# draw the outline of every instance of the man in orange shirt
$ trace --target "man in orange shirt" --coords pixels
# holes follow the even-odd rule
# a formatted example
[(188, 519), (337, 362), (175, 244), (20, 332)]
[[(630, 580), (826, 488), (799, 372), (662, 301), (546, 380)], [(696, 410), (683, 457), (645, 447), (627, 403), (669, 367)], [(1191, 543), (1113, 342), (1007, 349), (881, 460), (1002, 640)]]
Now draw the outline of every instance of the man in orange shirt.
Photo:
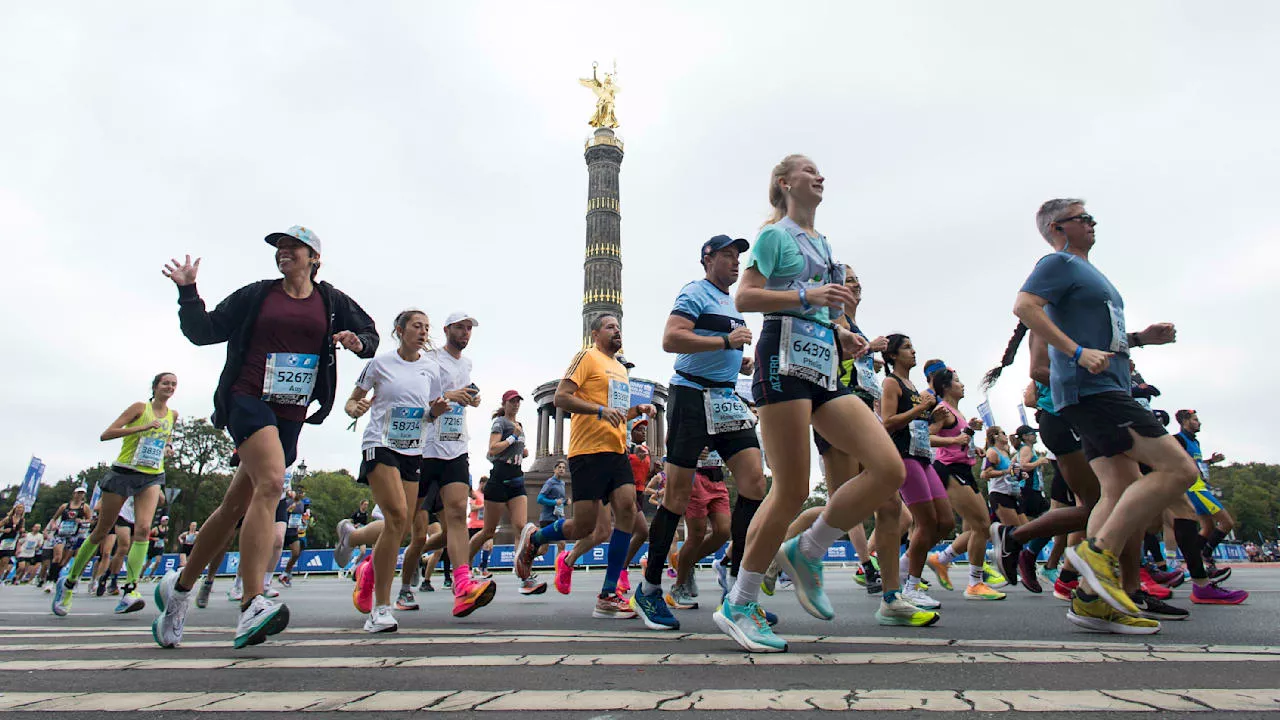
[[(652, 415), (655, 411), (650, 403), (631, 406), (629, 379), (626, 368), (614, 357), (622, 347), (620, 320), (612, 315), (600, 315), (590, 324), (592, 345), (575, 356), (555, 393), (555, 406), (573, 414), (568, 455), (573, 499), (573, 518), (561, 519), (540, 530), (529, 527), (522, 532), (516, 550), (517, 573), (527, 573), (539, 545), (564, 539), (575, 540), (590, 535), (605, 501), (613, 509), (614, 527), (609, 542), (605, 578), (592, 615), (597, 618), (620, 619), (636, 617), (627, 600), (617, 593), (618, 578), (625, 565), (631, 534), (636, 515), (635, 485), (630, 463), (627, 457), (626, 426), (628, 421), (640, 415)], [(556, 573), (569, 572), (558, 556)]]

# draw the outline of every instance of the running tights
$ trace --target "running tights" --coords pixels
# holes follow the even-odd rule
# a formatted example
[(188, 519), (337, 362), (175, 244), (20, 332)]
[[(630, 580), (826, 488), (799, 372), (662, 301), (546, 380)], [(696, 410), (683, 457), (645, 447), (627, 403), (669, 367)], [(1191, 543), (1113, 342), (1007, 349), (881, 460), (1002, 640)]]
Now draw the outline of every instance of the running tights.
[[(669, 552), (682, 516), (669, 510), (664, 506), (660, 506), (655, 513), (649, 529), (649, 540), (648, 557), (644, 575), (646, 582), (655, 587), (661, 586), (663, 573)], [(611, 554), (613, 545), (611, 540), (610, 549)], [(691, 537), (690, 542), (694, 541)]]
[(747, 498), (739, 494), (731, 514), (731, 527), (732, 557), (730, 558), (729, 571), (731, 575), (736, 577), (739, 572), (741, 557), (745, 550), (747, 535), (751, 521), (762, 503), (762, 500)]
[(1167, 562), (1163, 552), (1162, 544), (1157, 536), (1151, 533), (1146, 533), (1144, 537), (1144, 547), (1145, 553), (1149, 555), (1154, 563), (1158, 566), (1164, 565)]
[(1204, 540), (1199, 533), (1199, 525), (1196, 520), (1180, 518), (1176, 518), (1173, 523), (1174, 533), (1177, 544), (1183, 556), (1187, 569), (1193, 580), (1207, 578), (1202, 555)]

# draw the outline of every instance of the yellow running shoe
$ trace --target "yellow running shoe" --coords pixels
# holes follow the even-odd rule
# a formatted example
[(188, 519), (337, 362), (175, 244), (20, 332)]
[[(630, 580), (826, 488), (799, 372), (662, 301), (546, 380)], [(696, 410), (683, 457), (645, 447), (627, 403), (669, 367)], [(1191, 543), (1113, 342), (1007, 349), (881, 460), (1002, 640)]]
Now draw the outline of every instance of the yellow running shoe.
[(1009, 581), (993, 566), (989, 563), (984, 563), (983, 567), (984, 575), (984, 583), (993, 588), (997, 588), (1009, 585)]
[(948, 591), (954, 590), (953, 585), (949, 577), (948, 567), (939, 561), (936, 553), (932, 553), (927, 556), (927, 564), (937, 577), (941, 586)]
[(990, 601), (1003, 600), (1008, 596), (1005, 593), (995, 590), (984, 583), (979, 584), (967, 587), (964, 593), (965, 600), (979, 600)]
[(893, 626), (924, 627), (930, 626), (938, 622), (941, 616), (938, 612), (922, 609), (912, 604), (900, 594), (890, 603), (886, 603), (883, 598), (875, 615), (879, 624)]
[(1158, 633), (1162, 626), (1158, 621), (1146, 618), (1129, 616), (1117, 611), (1099, 596), (1087, 596), (1078, 590), (1073, 595), (1071, 606), (1066, 618), (1073, 624), (1089, 631), (1133, 635), (1146, 635)]
[(1082, 582), (1110, 606), (1121, 613), (1136, 617), (1141, 616), (1141, 611), (1123, 589), (1120, 583), (1118, 561), (1110, 551), (1096, 549), (1091, 540), (1087, 540), (1065, 550), (1074, 568), (1080, 573)]

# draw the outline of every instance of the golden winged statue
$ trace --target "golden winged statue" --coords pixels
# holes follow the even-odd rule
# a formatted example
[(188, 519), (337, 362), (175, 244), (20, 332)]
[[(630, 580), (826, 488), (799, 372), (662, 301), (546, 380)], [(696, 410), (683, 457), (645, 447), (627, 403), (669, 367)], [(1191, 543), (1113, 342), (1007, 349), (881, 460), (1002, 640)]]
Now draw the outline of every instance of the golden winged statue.
[(616, 128), (618, 124), (614, 110), (614, 104), (615, 96), (621, 89), (614, 81), (616, 70), (612, 73), (606, 72), (602, 81), (597, 76), (598, 63), (593, 63), (593, 76), (589, 79), (583, 78), (579, 80), (580, 84), (592, 90), (597, 97), (596, 109), (588, 124), (593, 127)]

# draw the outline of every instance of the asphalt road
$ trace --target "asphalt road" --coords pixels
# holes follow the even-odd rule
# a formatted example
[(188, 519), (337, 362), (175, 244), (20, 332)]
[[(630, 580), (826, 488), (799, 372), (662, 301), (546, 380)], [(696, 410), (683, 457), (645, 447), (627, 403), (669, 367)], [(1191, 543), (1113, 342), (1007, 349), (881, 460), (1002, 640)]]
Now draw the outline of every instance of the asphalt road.
[(370, 711), (377, 717), (507, 717), (535, 712), (539, 717), (590, 718), (668, 717), (676, 709), (685, 717), (815, 717), (853, 708), (899, 717), (934, 717), (940, 712), (974, 712), (1073, 718), (1083, 713), (1174, 717), (1237, 710), (1247, 715), (1280, 708), (1280, 567), (1239, 567), (1230, 585), (1251, 591), (1250, 601), (1240, 607), (1190, 606), (1183, 587), (1173, 601), (1192, 609), (1192, 620), (1167, 624), (1157, 636), (1127, 637), (1080, 632), (1064, 620), (1066, 605), (1047, 594), (1034, 596), (1018, 587), (1001, 603), (965, 602), (959, 592), (934, 592), (944, 602), (942, 622), (928, 629), (885, 628), (875, 624), (873, 600), (850, 579), (850, 569), (828, 571), (828, 586), (840, 616), (830, 624), (807, 616), (787, 591), (767, 599), (793, 649), (784, 655), (745, 655), (716, 629), (710, 613), (718, 594), (710, 571), (701, 572), (703, 609), (678, 612), (683, 627), (676, 633), (649, 632), (640, 621), (594, 620), (589, 615), (602, 572), (577, 573), (573, 594), (520, 597), (510, 575), (498, 575), (499, 593), (493, 604), (462, 620), (450, 617), (451, 596), (442, 591), (418, 594), (423, 610), (396, 613), (402, 629), (394, 634), (367, 636), (349, 598), (352, 584), (332, 577), (299, 578), (282, 595), (293, 615), (289, 630), (265, 644), (239, 651), (230, 646), (237, 612), (223, 593), (231, 581), (220, 579), (209, 609), (191, 609), (183, 648), (163, 651), (151, 642), (151, 585), (143, 585), (149, 607), (137, 614), (114, 616), (115, 597), (77, 596), (71, 617), (57, 618), (48, 613), (50, 596), (31, 587), (0, 588), (0, 712), (53, 712), (60, 718), (100, 718), (103, 710), (129, 711), (132, 716), (175, 718), (217, 711), (215, 718), (305, 712), (307, 717), (351, 717), (353, 711)]

